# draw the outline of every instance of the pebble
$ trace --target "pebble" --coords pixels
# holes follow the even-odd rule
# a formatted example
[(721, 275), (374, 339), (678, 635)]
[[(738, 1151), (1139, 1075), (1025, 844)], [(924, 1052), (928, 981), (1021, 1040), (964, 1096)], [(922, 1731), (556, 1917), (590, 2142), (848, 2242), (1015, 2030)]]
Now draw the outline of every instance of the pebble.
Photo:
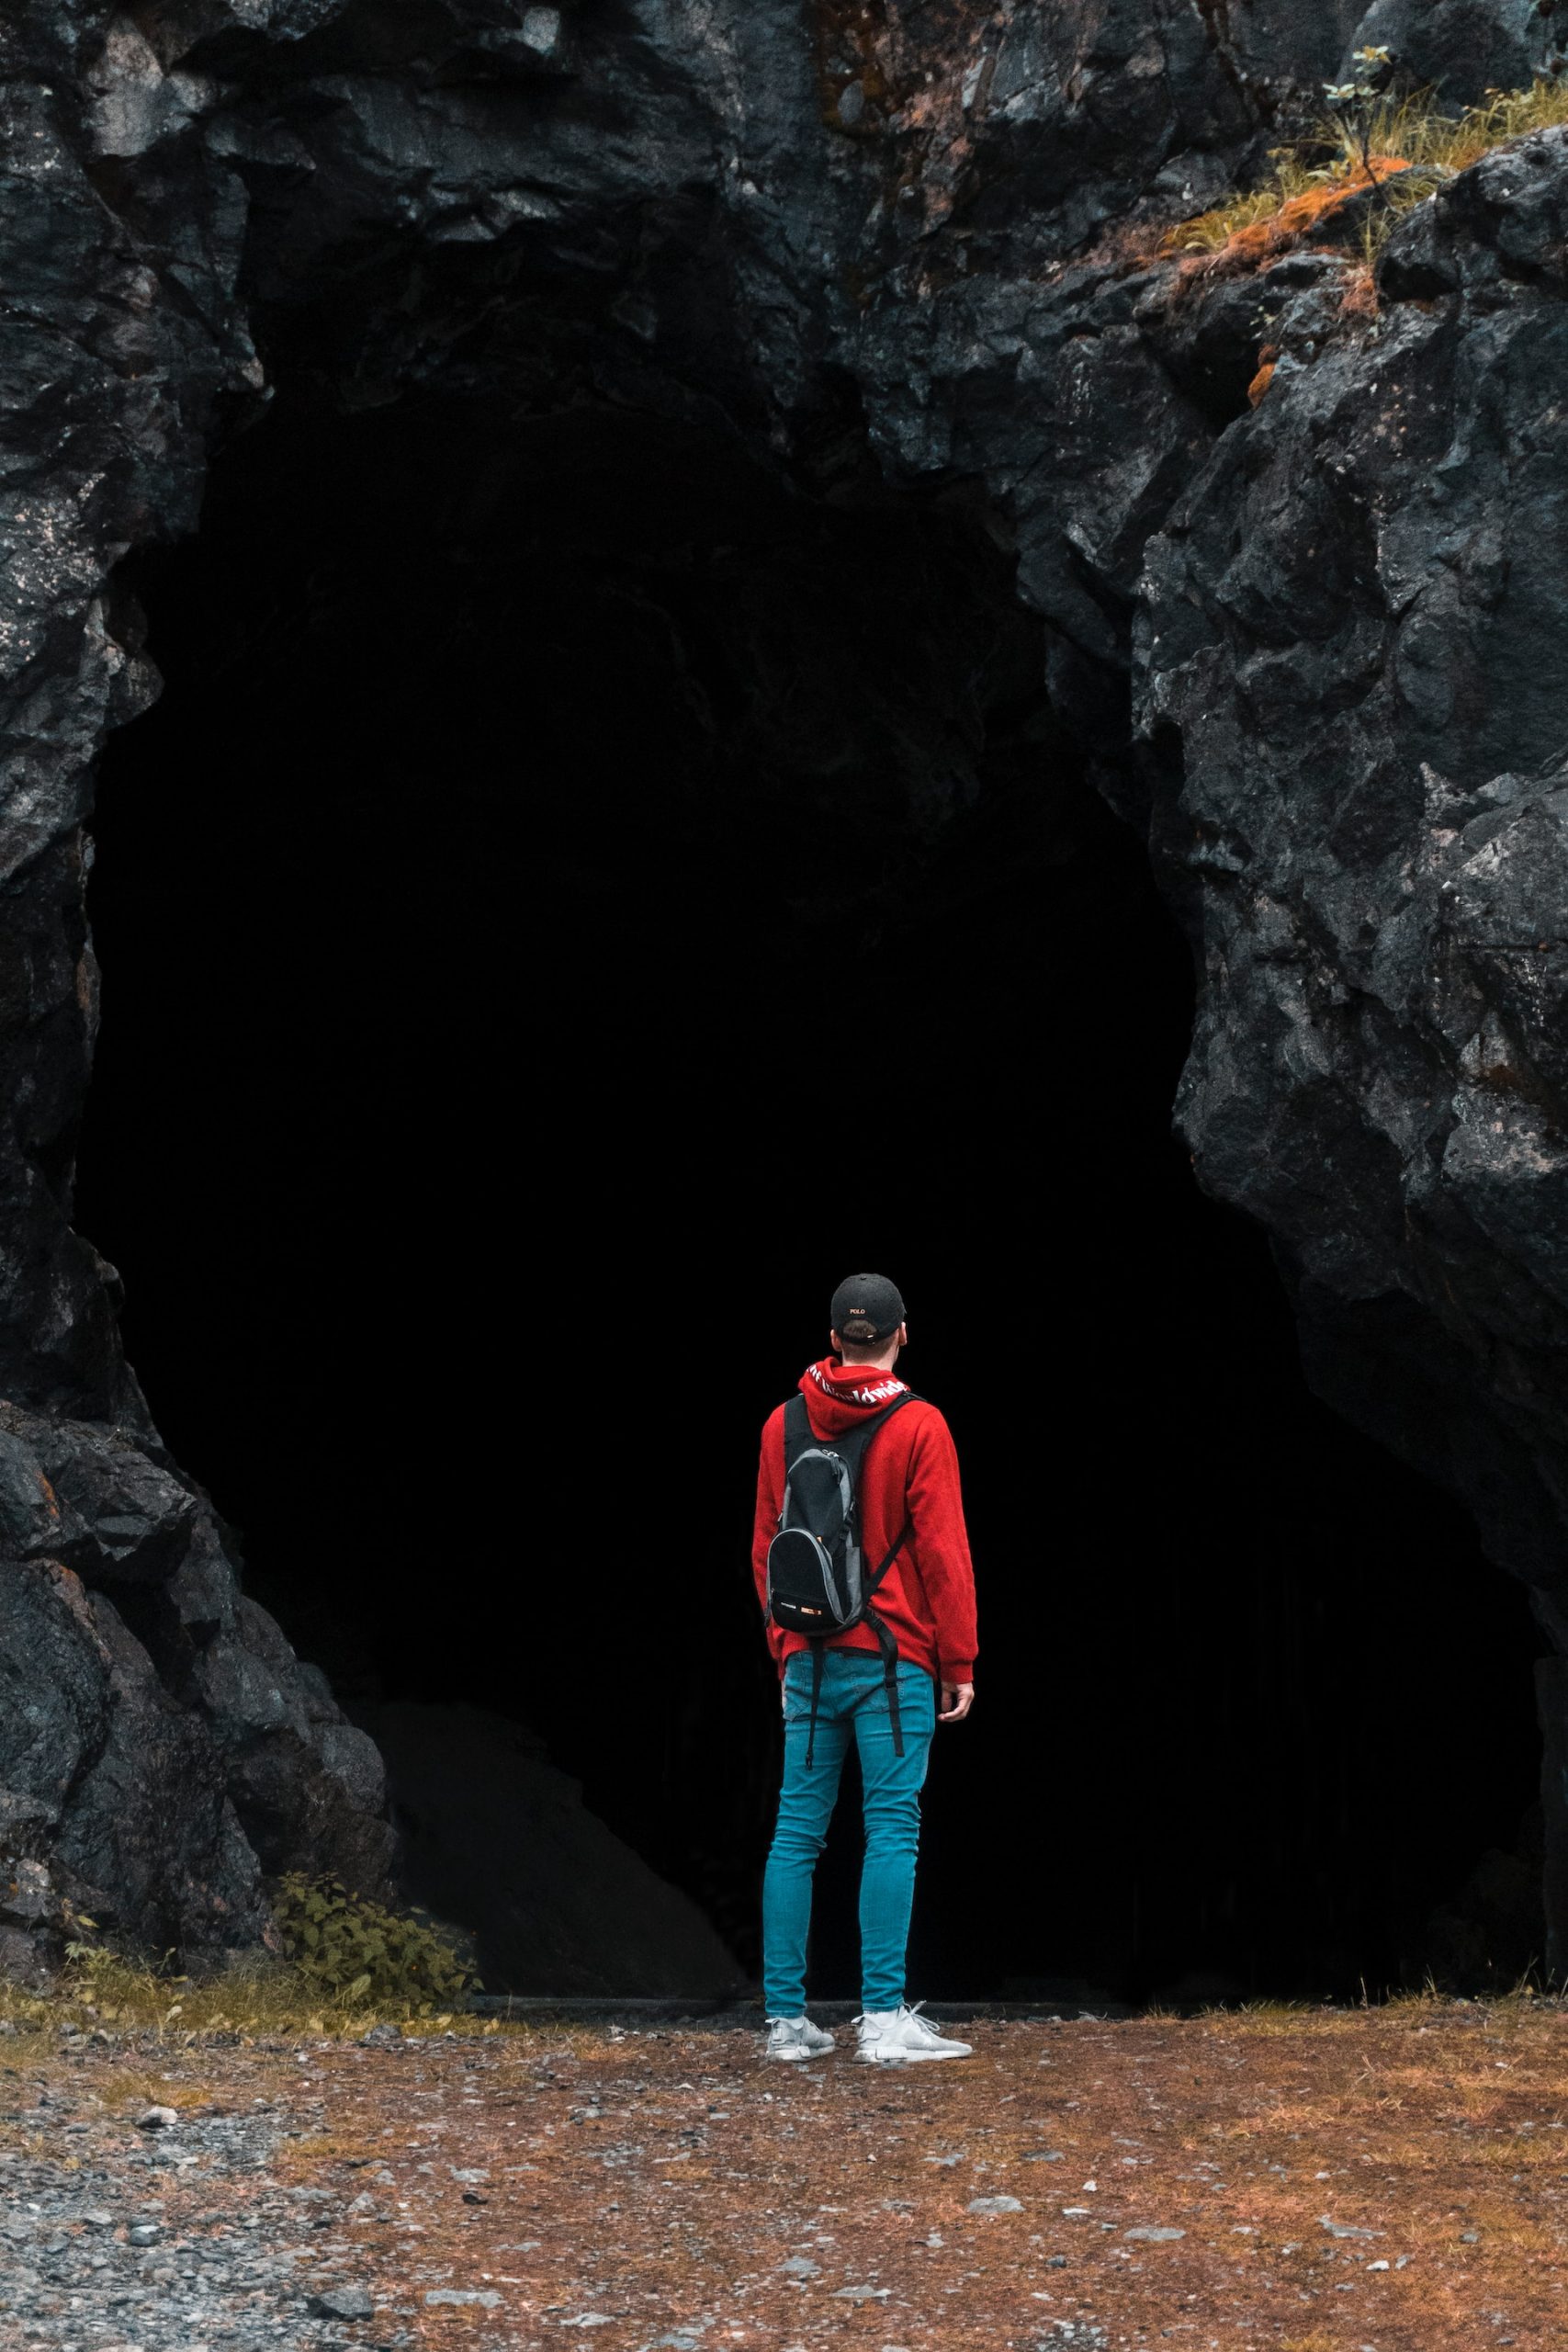
[(1057, 2163), (1065, 2160), (1063, 2152), (1055, 2150), (1032, 2152), (1023, 2157), (1024, 2162)]
[(1140, 2225), (1127, 2229), (1122, 2234), (1129, 2240), (1148, 2243), (1168, 2243), (1182, 2239), (1186, 2233), (1181, 2227)]
[(820, 2275), (820, 2265), (804, 2256), (793, 2256), (779, 2265), (779, 2270), (782, 2275), (801, 2279), (807, 2279)]
[(310, 2297), (307, 2307), (312, 2316), (346, 2321), (355, 2321), (371, 2318), (375, 2309), (373, 2298), (366, 2290), (354, 2286), (344, 2286), (318, 2291)]
[[(20, 2352), (310, 2352), (352, 2343), (352, 2320), (372, 2316), (372, 2299), (359, 2287), (316, 2288), (301, 2268), (320, 2259), (322, 2235), (312, 2228), (310, 2251), (296, 2241), (311, 2222), (335, 2227), (348, 2210), (348, 2193), (289, 2190), (267, 2172), (298, 2117), (268, 2102), (260, 2111), (182, 2112), (175, 2134), (164, 2123), (147, 2125), (144, 2134), (97, 2106), (89, 2061), (79, 2108), (69, 2091), (53, 2092), (46, 2103), (51, 2131), (22, 2150), (0, 2146), (0, 2346)], [(394, 2327), (384, 2342), (412, 2350), (412, 2337)]]
[(1023, 2208), (1021, 2199), (1007, 2195), (980, 2196), (970, 2200), (967, 2209), (971, 2213), (980, 2215), (994, 2215), (1021, 2211)]
[[(495, 2310), (502, 2304), (503, 2297), (494, 2290), (462, 2290), (446, 2289), (436, 2289), (425, 2291), (423, 2301), (427, 2306), (474, 2306)], [(583, 2320), (563, 2322), (562, 2324), (582, 2324)]]
[(1326, 2215), (1320, 2217), (1320, 2226), (1332, 2236), (1337, 2239), (1371, 2239), (1382, 2233), (1372, 2229), (1344, 2224), (1336, 2222)]
[(175, 2109), (163, 2106), (151, 2106), (137, 2118), (137, 2127), (142, 2131), (158, 2132), (166, 2130), (178, 2124), (179, 2117)]
[(834, 2299), (850, 2301), (858, 2304), (875, 2300), (887, 2300), (892, 2290), (865, 2284), (856, 2284), (835, 2290)]

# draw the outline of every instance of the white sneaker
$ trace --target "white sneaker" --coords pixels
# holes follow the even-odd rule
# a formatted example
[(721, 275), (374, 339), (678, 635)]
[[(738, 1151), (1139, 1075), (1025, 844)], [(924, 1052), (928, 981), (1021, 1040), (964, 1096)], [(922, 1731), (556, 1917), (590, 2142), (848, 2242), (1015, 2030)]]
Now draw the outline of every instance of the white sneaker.
[(894, 2012), (865, 2012), (857, 2019), (860, 2057), (863, 2062), (886, 2064), (963, 2058), (972, 2055), (972, 2046), (956, 2040), (943, 2037), (919, 2013), (917, 2007), (902, 2007)]
[(767, 2059), (796, 2062), (822, 2055), (835, 2047), (834, 2038), (803, 2016), (795, 2018), (774, 2018), (768, 2020), (768, 2037), (765, 2052)]

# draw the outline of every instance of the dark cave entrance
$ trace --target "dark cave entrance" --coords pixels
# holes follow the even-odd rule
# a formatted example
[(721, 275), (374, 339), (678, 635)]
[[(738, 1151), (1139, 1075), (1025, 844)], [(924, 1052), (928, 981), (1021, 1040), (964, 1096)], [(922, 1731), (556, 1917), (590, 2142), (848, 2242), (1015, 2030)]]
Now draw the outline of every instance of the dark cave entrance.
[[(353, 1704), (382, 1695), (469, 1700), (527, 1722), (619, 1834), (701, 1901), (750, 1964), (776, 1730), (745, 1564), (757, 1426), (819, 1346), (830, 1284), (852, 1264), (885, 1265), (912, 1301), (911, 1379), (947, 1408), (963, 1453), (982, 1590), (982, 1705), (934, 1759), (914, 1966), (919, 1993), (997, 1993), (1078, 1979), (1132, 1998), (1177, 1984), (1322, 1996), (1409, 1980), (1463, 1937), (1501, 1967), (1529, 1957), (1529, 1900), (1496, 1863), (1495, 1922), (1433, 1931), (1483, 1853), (1516, 1847), (1537, 1773), (1525, 1592), (1482, 1560), (1461, 1510), (1336, 1420), (1304, 1391), (1285, 1303), (1260, 1235), (1200, 1197), (1168, 1122), (1190, 1015), (1189, 956), (1155, 898), (1140, 847), (1093, 791), (1041, 693), (1042, 645), (973, 496), (893, 497), (862, 467), (829, 495), (803, 496), (720, 434), (599, 404), (544, 416), (434, 398), (338, 418), (299, 398), (235, 441), (215, 464), (199, 537), (133, 567), (166, 693), (105, 758), (91, 909), (106, 975), (104, 1028), (83, 1157), (78, 1219), (126, 1276), (128, 1345), (169, 1442), (241, 1532), (251, 1585)], [(824, 1990), (853, 1990), (848, 1834), (831, 1861), (819, 1946)], [(978, 1269), (1019, 1306), (1011, 1327), (973, 1328)], [(706, 1593), (657, 1623), (671, 1569)]]

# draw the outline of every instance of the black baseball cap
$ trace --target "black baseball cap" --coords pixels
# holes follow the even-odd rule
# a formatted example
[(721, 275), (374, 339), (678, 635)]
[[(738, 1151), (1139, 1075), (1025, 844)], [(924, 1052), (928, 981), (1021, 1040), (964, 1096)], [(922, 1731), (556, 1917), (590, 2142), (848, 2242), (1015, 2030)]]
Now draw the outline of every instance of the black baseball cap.
[(892, 1337), (906, 1319), (906, 1307), (898, 1289), (889, 1279), (872, 1272), (852, 1275), (840, 1283), (833, 1294), (830, 1309), (830, 1329), (858, 1345)]

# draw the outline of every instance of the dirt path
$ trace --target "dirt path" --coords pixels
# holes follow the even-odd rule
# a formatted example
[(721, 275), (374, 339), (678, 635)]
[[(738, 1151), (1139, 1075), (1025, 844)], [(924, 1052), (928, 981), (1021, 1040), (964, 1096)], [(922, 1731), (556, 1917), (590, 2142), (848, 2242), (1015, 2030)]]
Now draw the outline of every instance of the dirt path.
[[(1553, 2003), (1490, 2008), (1416, 2003), (1382, 2012), (974, 2027), (974, 2061), (894, 2073), (861, 2067), (844, 2051), (811, 2068), (766, 2067), (751, 2037), (732, 2032), (521, 2034), (348, 2044), (0, 2042), (0, 2345), (89, 2352), (237, 2352), (332, 2344), (513, 2352), (592, 2341), (597, 2352), (846, 2346), (1090, 2352), (1168, 2344), (1224, 2352), (1473, 2352), (1495, 2345), (1556, 2352), (1568, 2338), (1568, 2017)], [(180, 2117), (161, 2127), (138, 2123), (153, 2102)]]

